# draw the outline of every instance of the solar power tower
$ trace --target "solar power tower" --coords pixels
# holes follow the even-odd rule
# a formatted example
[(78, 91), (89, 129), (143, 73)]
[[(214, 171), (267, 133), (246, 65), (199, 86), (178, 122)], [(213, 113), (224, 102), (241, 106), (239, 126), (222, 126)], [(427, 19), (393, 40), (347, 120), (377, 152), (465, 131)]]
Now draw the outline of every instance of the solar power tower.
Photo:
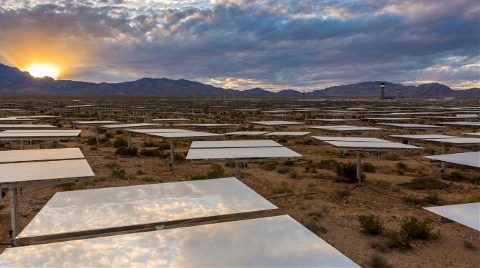
[(380, 86), (381, 92), (381, 94), (380, 99), (383, 100), (385, 99), (385, 82), (381, 82)]

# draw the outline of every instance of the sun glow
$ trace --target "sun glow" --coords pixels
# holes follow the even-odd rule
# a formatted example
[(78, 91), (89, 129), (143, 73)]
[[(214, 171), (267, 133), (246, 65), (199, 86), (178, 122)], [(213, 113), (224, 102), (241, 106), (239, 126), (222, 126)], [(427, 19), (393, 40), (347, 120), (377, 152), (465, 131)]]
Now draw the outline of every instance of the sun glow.
[(59, 68), (53, 65), (49, 64), (32, 64), (25, 70), (28, 72), (34, 77), (38, 78), (45, 77), (50, 77), (56, 79), (58, 76), (60, 72)]

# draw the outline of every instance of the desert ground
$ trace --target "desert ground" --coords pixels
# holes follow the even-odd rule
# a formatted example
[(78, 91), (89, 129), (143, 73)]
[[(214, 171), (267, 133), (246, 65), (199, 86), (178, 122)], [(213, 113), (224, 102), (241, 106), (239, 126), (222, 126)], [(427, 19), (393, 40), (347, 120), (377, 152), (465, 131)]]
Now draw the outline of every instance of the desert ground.
[[(355, 152), (346, 152), (343, 158), (337, 148), (312, 139), (314, 135), (337, 136), (341, 134), (323, 132), (300, 125), (284, 129), (290, 131), (311, 131), (308, 136), (300, 138), (275, 138), (276, 141), (304, 156), (300, 159), (288, 161), (284, 160), (248, 164), (248, 168), (242, 170), (242, 182), (280, 208), (271, 215), (288, 214), (361, 266), (366, 267), (478, 267), (480, 260), (480, 233), (455, 222), (448, 221), (422, 208), (426, 206), (480, 202), (480, 171), (463, 166), (447, 164), (447, 177), (440, 180), (440, 164), (422, 156), (442, 153), (444, 149), (441, 145), (421, 142), (411, 142), (424, 150), (401, 152), (363, 153), (365, 179), (361, 186), (339, 180), (335, 167), (339, 163), (355, 163)], [(351, 118), (360, 119), (375, 114), (402, 112), (441, 112), (448, 115), (457, 113), (460, 109), (448, 109), (454, 107), (467, 107), (479, 114), (478, 101), (409, 101), (343, 100), (339, 101), (275, 100), (170, 100), (150, 98), (121, 98), (109, 99), (80, 97), (78, 101), (66, 98), (4, 98), (0, 104), (0, 117), (27, 115), (58, 115), (62, 118), (42, 120), (38, 122), (56, 124), (62, 129), (71, 129), (73, 120), (117, 120), (123, 122), (148, 122), (153, 118), (189, 118), (191, 123), (239, 123), (238, 130), (273, 130), (268, 127), (254, 126), (249, 122), (261, 120), (286, 120), (300, 122), (315, 118)], [(234, 168), (226, 163), (196, 164), (183, 160), (191, 142), (176, 142), (176, 167), (172, 170), (168, 169), (168, 141), (144, 135), (133, 135), (133, 144), (138, 150), (137, 155), (120, 155), (116, 153), (115, 142), (128, 139), (124, 131), (100, 131), (100, 145), (92, 144), (93, 128), (81, 126), (82, 132), (79, 139), (56, 142), (35, 142), (26, 148), (80, 147), (96, 175), (88, 182), (41, 188), (25, 188), (20, 194), (21, 228), (25, 227), (36, 214), (55, 193), (61, 191), (181, 181), (202, 178), (209, 172), (219, 177), (234, 176)], [(431, 221), (431, 236), (426, 239), (413, 239), (406, 245), (399, 245), (387, 234), (371, 235), (363, 230), (358, 219), (362, 215), (373, 215), (384, 223), (385, 234), (399, 232), (402, 221), (408, 217)], [(0, 252), (9, 246), (10, 213), (8, 197), (0, 201)], [(384, 131), (346, 133), (346, 136), (376, 137), (399, 142), (403, 141), (387, 136), (391, 134), (409, 134), (405, 130), (384, 128)], [(476, 129), (461, 127), (447, 127), (446, 129), (426, 132), (460, 136)], [(447, 153), (478, 151), (478, 147), (448, 146)], [(18, 149), (18, 142), (0, 142), (0, 150)], [(375, 122), (361, 120), (345, 123), (351, 125), (378, 126)], [(429, 179), (435, 183), (424, 186), (408, 183), (415, 179)], [(431, 124), (448, 120), (416, 118), (415, 123)], [(258, 139), (261, 137), (243, 137), (227, 136), (221, 139)], [(93, 104), (95, 106), (66, 108), (67, 105)], [(316, 109), (305, 111), (293, 111), (302, 108)], [(306, 125), (320, 125), (310, 120)], [(273, 113), (263, 112), (281, 110)], [(225, 131), (213, 130), (218, 133)]]

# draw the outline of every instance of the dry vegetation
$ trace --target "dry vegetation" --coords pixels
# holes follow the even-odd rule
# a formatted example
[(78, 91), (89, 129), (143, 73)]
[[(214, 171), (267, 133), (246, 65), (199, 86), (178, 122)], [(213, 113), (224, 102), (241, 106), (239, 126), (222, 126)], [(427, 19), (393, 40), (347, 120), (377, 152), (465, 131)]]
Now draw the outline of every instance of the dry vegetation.
[[(351, 169), (355, 167), (355, 155), (347, 152), (343, 159), (335, 148), (307, 139), (283, 139), (278, 141), (304, 156), (301, 160), (249, 164), (248, 169), (242, 170), (244, 175), (243, 182), (280, 208), (280, 213), (289, 214), (361, 266), (370, 267), (477, 267), (480, 262), (480, 236), (478, 232), (453, 222), (443, 224), (439, 217), (423, 209), (422, 206), (471, 202), (480, 202), (480, 173), (470, 168), (448, 165), (448, 177), (443, 180), (439, 179), (439, 165), (421, 156), (441, 152), (442, 148), (431, 144), (414, 143), (427, 148), (420, 152), (363, 154), (365, 182), (360, 188), (349, 182)], [(183, 160), (190, 142), (177, 143), (176, 158), (178, 163), (172, 172), (168, 166), (168, 144), (161, 140), (139, 135), (133, 138), (135, 150), (125, 150), (126, 135), (120, 131), (101, 132), (101, 144), (96, 147), (91, 129), (85, 128), (79, 140), (58, 143), (59, 147), (80, 147), (97, 175), (89, 183), (61, 185), (54, 188), (24, 189), (20, 197), (21, 228), (25, 227), (55, 192), (81, 189), (168, 182), (186, 180), (233, 176), (233, 166), (222, 164), (191, 164)], [(255, 120), (274, 118), (258, 112), (236, 112), (235, 108), (257, 107), (281, 108), (308, 107), (347, 107), (370, 106), (378, 110), (387, 110), (373, 102), (332, 102), (318, 103), (291, 101), (256, 102), (252, 101), (167, 101), (142, 99), (130, 100), (88, 100), (102, 107), (112, 107), (111, 111), (97, 108), (69, 110), (62, 108), (72, 102), (68, 100), (11, 100), (5, 101), (16, 103), (15, 108), (24, 108), (28, 113), (62, 115), (64, 119), (52, 122), (64, 128), (71, 128), (69, 121), (73, 118), (96, 119), (114, 119), (126, 122), (140, 122), (149, 118), (187, 117), (197, 122), (241, 123), (244, 130), (253, 128), (247, 122)], [(0, 251), (8, 245), (9, 216), (8, 199), (0, 202), (0, 239), (2, 244)], [(303, 120), (304, 114), (297, 113), (290, 116), (275, 117), (279, 120)], [(386, 132), (378, 133), (364, 133), (363, 136), (391, 139)], [(472, 131), (468, 129), (448, 129), (447, 134), (454, 135)], [(308, 116), (318, 118), (330, 116), (320, 110)], [(51, 143), (34, 143), (33, 148), (51, 148)], [(390, 103), (385, 106), (412, 107), (411, 103)], [(469, 151), (473, 149), (450, 148), (449, 152)], [(1, 150), (11, 149), (12, 144), (1, 143)], [(427, 105), (461, 105), (447, 102)], [(151, 109), (133, 109), (132, 106), (143, 106)], [(56, 108), (49, 106), (46, 101), (54, 101)], [(360, 117), (359, 113), (353, 113), (351, 117)], [(414, 103), (417, 107), (422, 107), (422, 103)], [(368, 125), (359, 121), (353, 124)], [(296, 131), (304, 128), (295, 126)], [(394, 133), (404, 133), (400, 129)], [(467, 106), (472, 103), (460, 104)]]

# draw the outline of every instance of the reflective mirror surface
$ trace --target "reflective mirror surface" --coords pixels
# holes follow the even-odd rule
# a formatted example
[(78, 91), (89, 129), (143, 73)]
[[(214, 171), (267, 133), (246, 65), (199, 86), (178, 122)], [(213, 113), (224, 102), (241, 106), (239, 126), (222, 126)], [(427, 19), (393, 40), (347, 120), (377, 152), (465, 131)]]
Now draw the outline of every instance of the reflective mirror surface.
[(6, 249), (0, 257), (0, 266), (5, 267), (158, 267), (359, 267), (355, 263), (287, 215), (274, 217), (204, 225), (157, 231), (55, 243), (12, 248)]
[(273, 209), (276, 207), (244, 184), (235, 178), (217, 179), (144, 185), (63, 192), (56, 193), (20, 234), (17, 238), (40, 236), (111, 228), (198, 218)]
[(46, 180), (88, 177), (95, 176), (91, 168), (85, 159), (78, 159), (74, 160), (49, 161), (39, 162), (28, 162), (14, 163), (0, 164), (0, 187), (3, 183), (22, 182)]
[(66, 148), (62, 149), (46, 149), (24, 150), (20, 150), (0, 151), (0, 163), (18, 162), (35, 161), (59, 160), (62, 159), (75, 159), (84, 158), (83, 154), (79, 148)]
[(431, 156), (427, 156), (425, 157), (433, 160), (437, 160), (445, 162), (457, 164), (470, 166), (480, 168), (480, 152), (469, 152), (465, 153), (447, 154)]
[(243, 159), (266, 158), (282, 158), (301, 157), (301, 155), (285, 147), (257, 147), (253, 148), (224, 148), (202, 149), (189, 149), (186, 159), (189, 160), (196, 160), (219, 159)]
[(444, 217), (479, 231), (480, 231), (480, 202), (472, 203), (456, 205), (439, 206), (435, 207), (429, 207), (425, 208), (425, 209)]

